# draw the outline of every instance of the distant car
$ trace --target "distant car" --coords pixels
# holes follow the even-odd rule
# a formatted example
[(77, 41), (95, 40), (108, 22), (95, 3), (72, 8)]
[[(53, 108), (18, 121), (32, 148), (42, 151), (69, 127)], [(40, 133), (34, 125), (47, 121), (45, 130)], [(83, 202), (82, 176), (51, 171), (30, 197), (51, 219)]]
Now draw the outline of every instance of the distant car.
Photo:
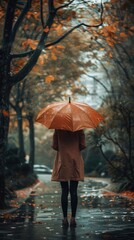
[(34, 167), (34, 172), (38, 174), (51, 174), (52, 172), (52, 168), (51, 170), (48, 166), (44, 165), (35, 164)]

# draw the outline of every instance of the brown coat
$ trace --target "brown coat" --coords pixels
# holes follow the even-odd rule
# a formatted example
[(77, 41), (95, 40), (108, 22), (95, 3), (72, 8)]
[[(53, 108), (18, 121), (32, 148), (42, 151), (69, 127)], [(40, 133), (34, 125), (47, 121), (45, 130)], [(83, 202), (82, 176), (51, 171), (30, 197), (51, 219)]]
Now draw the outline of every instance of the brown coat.
[(57, 152), (53, 168), (52, 179), (50, 180), (55, 181), (67, 181), (71, 180), (78, 181), (83, 181), (84, 179), (84, 164), (82, 156), (80, 151), (86, 147), (85, 142), (85, 135), (83, 131), (84, 130), (73, 132), (62, 130), (55, 130), (53, 137), (53, 144), (52, 146)]

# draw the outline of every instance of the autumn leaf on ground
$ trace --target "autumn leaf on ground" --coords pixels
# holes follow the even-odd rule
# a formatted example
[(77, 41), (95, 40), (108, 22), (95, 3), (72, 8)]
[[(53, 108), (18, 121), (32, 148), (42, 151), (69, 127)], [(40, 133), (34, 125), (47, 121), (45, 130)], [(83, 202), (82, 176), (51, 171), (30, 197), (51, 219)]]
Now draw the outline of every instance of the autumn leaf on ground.
[(134, 198), (134, 192), (128, 191), (124, 192), (122, 192), (121, 195), (124, 196), (132, 198)]
[(12, 218), (12, 214), (10, 213), (5, 213), (4, 215), (4, 219), (11, 219)]

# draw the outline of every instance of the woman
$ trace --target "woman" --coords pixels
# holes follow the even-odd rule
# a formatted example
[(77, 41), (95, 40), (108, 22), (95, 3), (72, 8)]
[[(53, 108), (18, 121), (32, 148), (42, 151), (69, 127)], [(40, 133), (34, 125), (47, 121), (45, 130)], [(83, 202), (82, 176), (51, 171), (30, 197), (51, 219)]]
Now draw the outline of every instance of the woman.
[(85, 140), (85, 135), (83, 131), (84, 130), (81, 130), (74, 132), (62, 130), (55, 130), (53, 137), (53, 144), (52, 146), (57, 152), (53, 168), (52, 179), (50, 180), (55, 181), (59, 181), (61, 185), (62, 192), (61, 197), (61, 203), (63, 214), (64, 219), (62, 221), (62, 225), (64, 226), (68, 226), (67, 209), (68, 211), (68, 195), (70, 190), (71, 202), (71, 210), (72, 214), (70, 223), (70, 227), (76, 227), (76, 222), (75, 218), (76, 214), (78, 200), (77, 193), (78, 181), (83, 181), (84, 179), (84, 164), (82, 156), (80, 151), (86, 147)]

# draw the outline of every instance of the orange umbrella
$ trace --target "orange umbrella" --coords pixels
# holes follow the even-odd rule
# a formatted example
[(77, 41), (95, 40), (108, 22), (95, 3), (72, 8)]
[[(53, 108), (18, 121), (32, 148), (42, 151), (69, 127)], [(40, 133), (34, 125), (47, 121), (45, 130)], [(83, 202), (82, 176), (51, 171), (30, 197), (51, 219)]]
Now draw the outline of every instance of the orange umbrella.
[(99, 123), (103, 121), (104, 119), (98, 112), (85, 103), (73, 102), (69, 99), (69, 102), (57, 102), (50, 104), (39, 112), (37, 116), (36, 121), (46, 126), (47, 128), (52, 129), (61, 129), (63, 130), (74, 131), (72, 132), (86, 128), (93, 128), (97, 127)]

